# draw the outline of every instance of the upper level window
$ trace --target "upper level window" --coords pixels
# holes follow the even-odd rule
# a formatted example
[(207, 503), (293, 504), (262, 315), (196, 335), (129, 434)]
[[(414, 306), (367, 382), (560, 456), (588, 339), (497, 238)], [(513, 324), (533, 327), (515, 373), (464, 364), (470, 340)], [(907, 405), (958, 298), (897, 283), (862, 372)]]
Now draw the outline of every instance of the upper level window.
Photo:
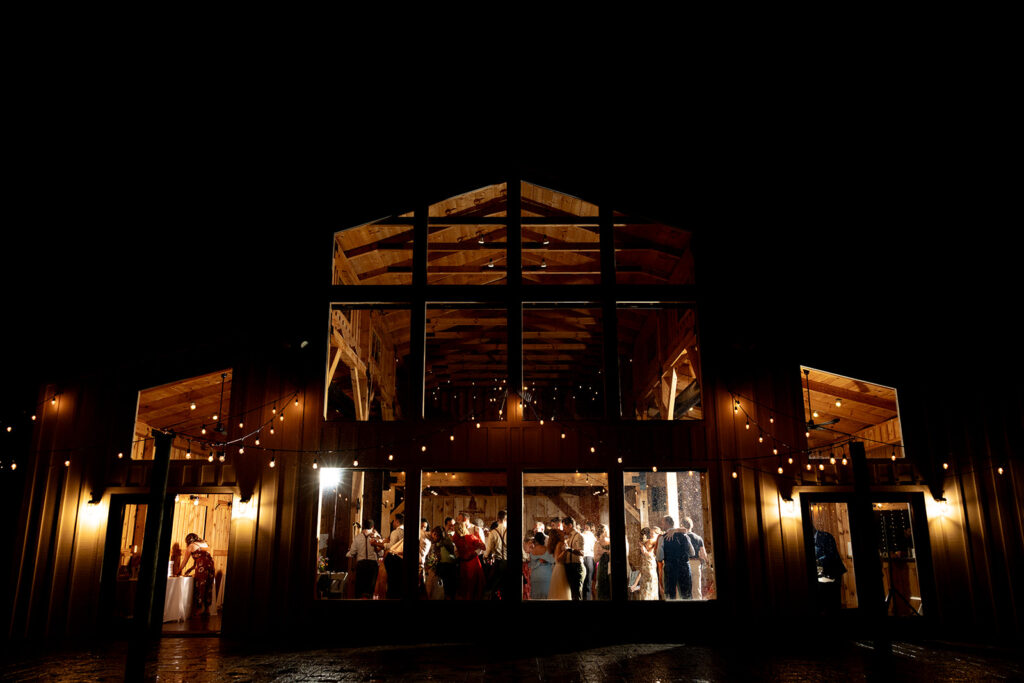
[(863, 442), (866, 458), (904, 458), (904, 453), (896, 389), (807, 367), (801, 367), (801, 376), (805, 421), (808, 426), (808, 446), (816, 457), (827, 459), (832, 455), (830, 447), (834, 445), (836, 449), (854, 437)]
[(504, 284), (507, 280), (507, 186), (503, 183), (488, 186), (431, 205), (428, 211), (427, 280), (429, 284)]
[(332, 284), (337, 285), (412, 285), (413, 213), (409, 212), (364, 225), (340, 231), (335, 234)]
[(524, 284), (599, 284), (601, 280), (598, 207), (581, 199), (526, 182), (521, 182), (522, 262)]
[(232, 379), (232, 371), (227, 369), (143, 390), (139, 394), (131, 459), (154, 459), (153, 429), (175, 433), (171, 449), (171, 459), (190, 459), (209, 456), (207, 444), (223, 441), (231, 426), (239, 418), (229, 415)]

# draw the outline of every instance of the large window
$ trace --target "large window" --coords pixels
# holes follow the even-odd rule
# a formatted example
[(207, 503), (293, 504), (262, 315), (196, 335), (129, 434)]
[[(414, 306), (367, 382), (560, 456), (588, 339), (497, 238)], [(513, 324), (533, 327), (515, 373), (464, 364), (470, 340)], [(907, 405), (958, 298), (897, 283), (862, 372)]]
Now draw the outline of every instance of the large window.
[(327, 367), (325, 414), (326, 419), (348, 419), (360, 421), (390, 421), (404, 418), (410, 410), (407, 404), (411, 394), (409, 390), (410, 314), (408, 307), (336, 305), (331, 307)]
[(633, 305), (618, 308), (619, 352), (619, 367), (622, 397), (622, 417), (626, 419), (647, 420), (684, 420), (701, 419), (703, 414), (700, 375), (699, 348), (697, 340), (695, 310), (690, 307), (674, 307)]
[(609, 502), (606, 473), (594, 472), (543, 473), (529, 472), (523, 474), (523, 527), (525, 534), (523, 545), (524, 556), (528, 558), (524, 565), (524, 600), (606, 600), (611, 598), (610, 564), (612, 539), (609, 530)]
[(649, 471), (624, 472), (625, 519), (626, 523), (625, 536), (629, 568), (627, 589), (632, 600), (706, 600), (715, 598), (714, 547), (712, 539), (710, 505), (706, 472), (693, 471)]
[(498, 420), (507, 415), (507, 309), (484, 308), (472, 306), (437, 305), (428, 307), (426, 323), (426, 360), (425, 385), (427, 400), (425, 411), (427, 417), (452, 420)]
[[(404, 555), (405, 472), (377, 469), (325, 468), (318, 469), (320, 494), (318, 510), (317, 563), (317, 596), (322, 599), (397, 599), (402, 597), (404, 585), (403, 571)], [(414, 522), (410, 527), (415, 532), (416, 526)]]
[(523, 416), (525, 420), (578, 419), (598, 419), (604, 416), (604, 396), (602, 312), (600, 308), (571, 305), (557, 306), (533, 304), (524, 307), (523, 320), (523, 349), (524, 403)]

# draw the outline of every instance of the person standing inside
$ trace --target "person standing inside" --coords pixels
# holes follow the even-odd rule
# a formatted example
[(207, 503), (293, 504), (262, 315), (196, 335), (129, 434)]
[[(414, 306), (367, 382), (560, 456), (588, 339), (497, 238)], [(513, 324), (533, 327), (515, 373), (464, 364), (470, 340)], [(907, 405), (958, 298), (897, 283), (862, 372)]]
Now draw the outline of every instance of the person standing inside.
[(508, 554), (506, 541), (507, 533), (507, 510), (499, 510), (496, 525), (486, 537), (484, 560), (490, 564), (491, 570), (488, 577), (488, 584), (484, 595), (493, 599), (500, 599), (500, 592), (501, 584), (507, 568)]
[(576, 531), (574, 518), (566, 516), (562, 521), (565, 533), (565, 550), (564, 559), (566, 575), (570, 590), (572, 600), (577, 601), (582, 600), (583, 583), (585, 578), (585, 568), (583, 564), (583, 556), (584, 540), (581, 534)]
[(703, 538), (693, 532), (693, 520), (689, 517), (684, 517), (681, 524), (691, 544), (694, 554), (691, 554), (689, 561), (691, 578), (691, 597), (698, 600), (703, 599), (702, 582), (702, 566), (708, 564), (708, 558)]
[(354, 536), (347, 556), (356, 560), (356, 572), (355, 589), (356, 597), (363, 599), (372, 599), (378, 572), (378, 562), (379, 556), (373, 522), (370, 518), (363, 521), (361, 533)]
[(402, 599), (404, 579), (402, 572), (404, 553), (404, 517), (403, 513), (397, 513), (392, 523), (393, 529), (390, 536), (384, 562), (388, 578), (386, 595), (388, 599)]
[(675, 527), (674, 519), (670, 516), (664, 516), (663, 521), (667, 530), (663, 536), (659, 539), (656, 553), (659, 559), (664, 559), (664, 572), (665, 594), (666, 599), (674, 600), (677, 596), (682, 599), (689, 599), (691, 595), (692, 584), (690, 570), (689, 558), (695, 554), (690, 541), (686, 534), (684, 529)]
[(595, 562), (595, 554), (596, 538), (594, 532), (594, 524), (588, 521), (583, 524), (583, 531), (581, 535), (583, 539), (583, 563), (585, 571), (584, 581), (582, 591), (582, 600), (594, 600), (594, 588), (593, 584), (595, 576), (596, 567)]

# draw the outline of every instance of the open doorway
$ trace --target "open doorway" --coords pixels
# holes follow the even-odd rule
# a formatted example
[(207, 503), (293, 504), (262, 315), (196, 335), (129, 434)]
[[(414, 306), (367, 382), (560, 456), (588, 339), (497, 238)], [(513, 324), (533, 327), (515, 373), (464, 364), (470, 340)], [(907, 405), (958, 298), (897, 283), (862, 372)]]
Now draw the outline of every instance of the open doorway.
[(163, 633), (219, 633), (221, 628), (233, 496), (229, 493), (178, 493), (174, 498), (168, 555), (164, 558), (167, 575), (163, 614)]

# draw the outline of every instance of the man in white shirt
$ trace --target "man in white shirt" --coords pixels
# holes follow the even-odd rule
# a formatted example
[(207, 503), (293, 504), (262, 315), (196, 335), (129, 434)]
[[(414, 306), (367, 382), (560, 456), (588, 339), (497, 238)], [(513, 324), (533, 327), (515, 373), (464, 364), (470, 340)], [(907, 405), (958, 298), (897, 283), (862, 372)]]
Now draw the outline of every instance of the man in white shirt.
[(575, 530), (575, 520), (571, 517), (565, 517), (562, 521), (565, 533), (565, 551), (564, 560), (566, 575), (569, 584), (572, 600), (577, 601), (582, 600), (582, 593), (585, 570), (583, 563), (583, 536)]
[(581, 535), (583, 539), (583, 563), (585, 570), (585, 574), (582, 592), (582, 600), (593, 600), (592, 587), (596, 568), (595, 563), (595, 551), (596, 537), (594, 533), (594, 524), (588, 521), (584, 523), (583, 528), (584, 529)]
[(386, 598), (391, 599), (401, 599), (403, 591), (404, 579), (402, 572), (404, 553), (404, 517), (403, 513), (397, 513), (392, 523), (393, 529), (390, 536), (384, 562), (388, 576)]
[(377, 548), (378, 541), (371, 518), (363, 521), (361, 533), (354, 535), (347, 556), (356, 560), (355, 594), (359, 598), (372, 600), (378, 572), (378, 562), (379, 554)]
[(508, 552), (506, 541), (507, 533), (507, 510), (499, 510), (497, 517), (497, 526), (488, 533), (485, 542), (484, 560), (491, 564), (488, 576), (488, 584), (485, 589), (485, 597), (500, 599), (501, 584), (507, 568)]

